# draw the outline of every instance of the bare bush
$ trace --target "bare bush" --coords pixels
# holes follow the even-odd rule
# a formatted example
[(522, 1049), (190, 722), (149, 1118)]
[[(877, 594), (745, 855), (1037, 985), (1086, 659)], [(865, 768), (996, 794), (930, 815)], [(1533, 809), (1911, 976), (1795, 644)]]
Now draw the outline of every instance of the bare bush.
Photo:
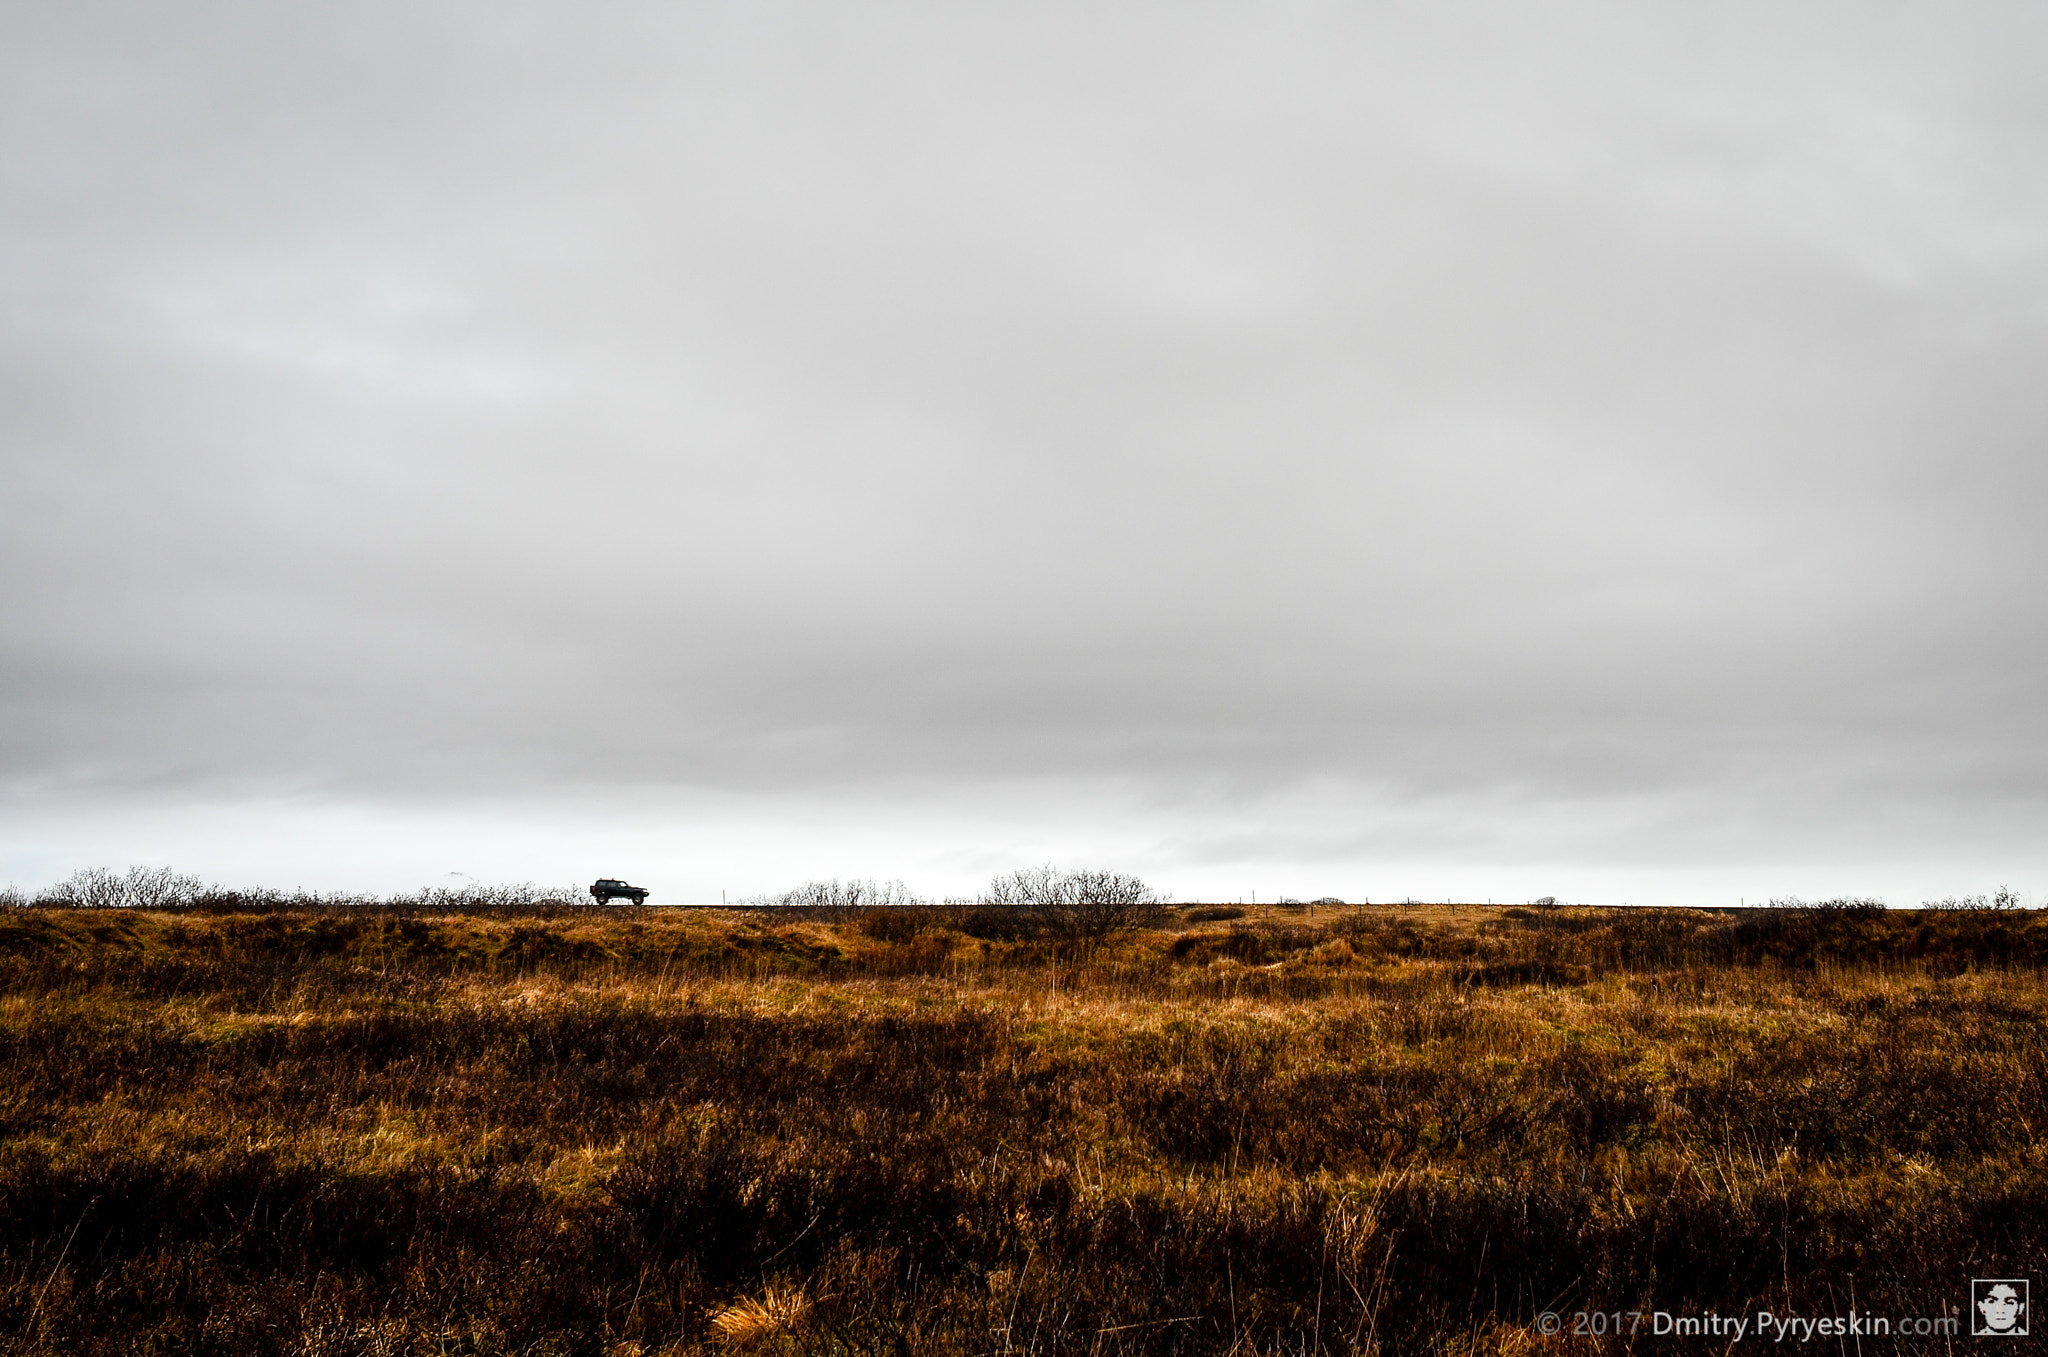
[(1136, 876), (1100, 870), (1060, 871), (1048, 866), (1018, 869), (994, 878), (982, 902), (983, 906), (1016, 909), (1038, 929), (1067, 940), (1096, 939), (1156, 922), (1165, 908), (1166, 900)]
[(160, 868), (133, 866), (122, 874), (106, 868), (85, 868), (23, 900), (19, 891), (0, 896), (0, 906), (10, 903), (52, 908), (114, 909), (182, 909), (269, 912), (283, 910), (352, 908), (429, 912), (455, 912), (580, 906), (589, 902), (580, 886), (543, 887), (530, 882), (494, 885), (475, 883), (452, 888), (432, 885), (413, 893), (398, 892), (386, 897), (364, 892), (289, 890), (261, 887), (239, 888), (207, 884), (195, 877)]
[(735, 903), (742, 908), (800, 909), (835, 912), (916, 908), (931, 903), (918, 897), (900, 881), (878, 882), (872, 879), (841, 881), (835, 878), (827, 881), (813, 881), (780, 894), (748, 897)]
[(1020, 868), (993, 878), (980, 903), (993, 906), (1037, 907), (1057, 899), (1063, 884), (1061, 874), (1048, 865), (1035, 868)]
[(133, 908), (162, 908), (190, 904), (208, 889), (206, 884), (196, 877), (176, 873), (168, 868), (130, 867), (123, 882), (127, 903)]
[(1924, 902), (1923, 907), (1932, 910), (1978, 912), (2010, 912), (2025, 909), (2022, 899), (2007, 886), (2001, 886), (1993, 896), (1948, 897), (1941, 900)]
[(387, 903), (394, 906), (406, 906), (426, 910), (449, 910), (523, 908), (544, 905), (575, 905), (588, 903), (587, 891), (578, 886), (545, 888), (530, 882), (489, 885), (474, 883), (455, 887), (429, 886), (412, 895), (393, 895)]
[(314, 891), (301, 888), (290, 890), (259, 886), (246, 888), (214, 886), (191, 903), (196, 907), (208, 911), (263, 912), (348, 908), (376, 908), (387, 907), (384, 898), (372, 894), (342, 891)]
[(35, 899), (36, 905), (50, 907), (103, 908), (120, 904), (118, 878), (111, 870), (104, 868), (84, 868), (76, 871), (66, 878), (37, 892)]
[(206, 884), (195, 877), (178, 874), (167, 868), (132, 866), (123, 874), (107, 868), (85, 868), (36, 894), (36, 905), (83, 908), (166, 908), (192, 904), (208, 892)]
[(1782, 899), (1771, 899), (1766, 908), (1811, 914), (1868, 916), (1883, 914), (1887, 907), (1881, 899), (1862, 897), (1841, 897), (1809, 902), (1795, 896)]

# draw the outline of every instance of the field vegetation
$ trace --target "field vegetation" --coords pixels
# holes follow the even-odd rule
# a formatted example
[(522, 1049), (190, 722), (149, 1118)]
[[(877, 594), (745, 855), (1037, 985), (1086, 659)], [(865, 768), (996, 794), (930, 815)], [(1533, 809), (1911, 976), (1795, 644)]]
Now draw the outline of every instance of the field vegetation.
[[(0, 1341), (5, 1353), (438, 1354), (1555, 1353), (1730, 1350), (1728, 1341), (1574, 1335), (1576, 1312), (1956, 1315), (1975, 1276), (2047, 1278), (2048, 918), (2012, 908), (1887, 912), (1856, 903), (1740, 912), (1462, 907), (1165, 907), (1148, 900), (1095, 929), (1014, 903), (669, 911), (524, 903), (448, 908), (240, 899), (156, 909), (29, 906), (0, 910)], [(1891, 1337), (1843, 1351), (1945, 1352), (1954, 1340)], [(1543, 1311), (1564, 1315), (1564, 1333), (1538, 1336)]]

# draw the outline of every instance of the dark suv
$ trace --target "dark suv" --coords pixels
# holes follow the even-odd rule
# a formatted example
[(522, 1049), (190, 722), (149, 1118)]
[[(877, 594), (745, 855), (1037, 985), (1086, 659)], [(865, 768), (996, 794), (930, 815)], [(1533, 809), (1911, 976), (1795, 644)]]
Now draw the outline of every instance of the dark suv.
[(607, 878), (598, 880), (589, 887), (589, 892), (599, 905), (606, 904), (616, 899), (624, 899), (636, 905), (643, 903), (650, 893), (648, 889), (633, 886), (623, 881)]

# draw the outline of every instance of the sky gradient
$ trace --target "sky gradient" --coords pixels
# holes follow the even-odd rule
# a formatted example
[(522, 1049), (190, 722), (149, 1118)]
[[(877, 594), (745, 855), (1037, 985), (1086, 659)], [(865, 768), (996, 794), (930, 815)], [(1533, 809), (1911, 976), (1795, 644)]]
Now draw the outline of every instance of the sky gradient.
[(672, 902), (777, 890), (818, 875), (901, 877), (926, 894), (970, 893), (994, 871), (1043, 861), (1135, 871), (1187, 900), (1276, 894), (1706, 904), (1777, 895), (2048, 893), (2048, 12), (2035, 5), (1213, 4), (407, 4), (17, 4), (0, 17), (0, 876), (32, 888), (86, 864), (162, 863), (229, 883), (390, 890), (444, 879), (636, 880)]

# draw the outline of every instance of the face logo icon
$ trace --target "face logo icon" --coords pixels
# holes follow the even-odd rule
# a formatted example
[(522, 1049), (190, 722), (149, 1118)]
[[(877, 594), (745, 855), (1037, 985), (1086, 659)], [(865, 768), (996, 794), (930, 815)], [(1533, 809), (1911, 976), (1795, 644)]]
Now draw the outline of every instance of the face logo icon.
[(1977, 1279), (1972, 1281), (1972, 1298), (1975, 1309), (1972, 1336), (2024, 1336), (2028, 1334), (2029, 1283), (2027, 1279)]

